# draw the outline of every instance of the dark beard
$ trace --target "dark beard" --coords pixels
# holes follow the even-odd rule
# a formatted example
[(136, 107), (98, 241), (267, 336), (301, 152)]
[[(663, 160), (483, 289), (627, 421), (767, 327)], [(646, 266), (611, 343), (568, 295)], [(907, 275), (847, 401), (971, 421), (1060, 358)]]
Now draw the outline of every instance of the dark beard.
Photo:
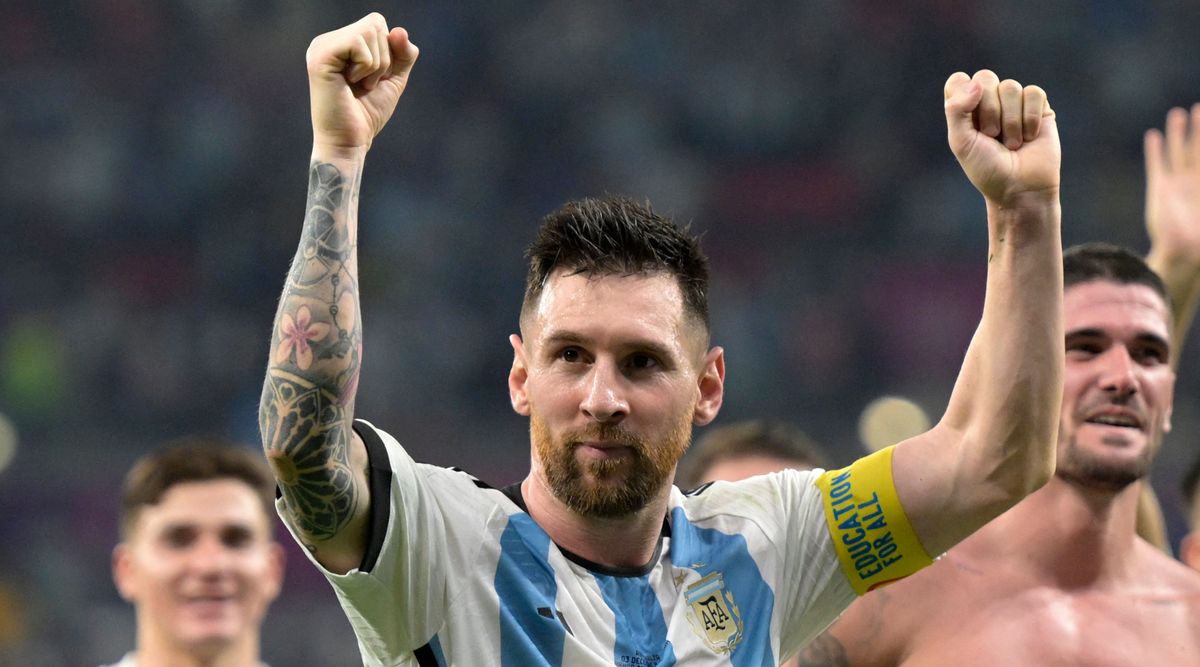
[(1151, 448), (1147, 447), (1135, 461), (1116, 464), (1105, 461), (1093, 456), (1079, 448), (1073, 435), (1061, 460), (1056, 465), (1056, 476), (1078, 485), (1104, 491), (1119, 492), (1131, 484), (1144, 478), (1149, 473)]
[[(535, 413), (531, 418), (531, 434), (547, 484), (554, 495), (572, 511), (582, 516), (593, 518), (617, 518), (627, 516), (645, 507), (673, 475), (676, 464), (690, 443), (690, 415), (669, 432), (666, 442), (650, 445), (636, 435), (614, 424), (601, 424), (583, 431), (571, 432), (564, 435), (564, 442), (555, 444), (543, 421)], [(599, 440), (619, 443), (631, 449), (630, 453), (617, 460), (581, 462), (574, 456), (578, 441)]]

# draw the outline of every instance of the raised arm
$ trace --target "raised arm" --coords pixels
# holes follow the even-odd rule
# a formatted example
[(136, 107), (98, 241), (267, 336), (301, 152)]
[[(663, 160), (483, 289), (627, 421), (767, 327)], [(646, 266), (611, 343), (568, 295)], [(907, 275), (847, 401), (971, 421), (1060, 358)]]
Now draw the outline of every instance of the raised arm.
[(1177, 369), (1181, 349), (1196, 314), (1197, 304), (1200, 300), (1200, 104), (1194, 104), (1189, 112), (1181, 108), (1171, 109), (1167, 117), (1165, 134), (1154, 128), (1145, 133), (1144, 150), (1146, 169), (1146, 196), (1145, 219), (1151, 246), (1146, 263), (1163, 278), (1171, 299), (1174, 318), (1171, 363)]
[(313, 39), (306, 54), (314, 141), (309, 176), (308, 201), (300, 245), (291, 267), (277, 311), (259, 417), (265, 452), (279, 482), (285, 514), (300, 538), (326, 568), (341, 574), (358, 566), (363, 556), (370, 503), (365, 446), (351, 428), (361, 360), (361, 321), (359, 310), (357, 255), (357, 206), (363, 165), (371, 143), (394, 111), (418, 52), (402, 28), (388, 29), (385, 18), (373, 13), (355, 23)]
[(969, 180), (985, 198), (989, 236), (987, 286), (981, 322), (969, 347), (945, 415), (932, 430), (897, 445), (892, 465), (897, 493), (922, 544), (932, 556), (943, 552), (1045, 483), (1053, 473), (1064, 364), (1062, 309), (1063, 284), (1059, 192), (1060, 148), (1055, 116), (1042, 89), (1008, 80), (1000, 82), (994, 73), (983, 69), (972, 77), (960, 72), (949, 77), (944, 90), (949, 145)]
[[(1146, 184), (1145, 224), (1152, 243), (1146, 262), (1164, 281), (1171, 303), (1173, 315), (1170, 363), (1177, 370), (1185, 341), (1200, 301), (1200, 135), (1200, 104), (1195, 104), (1190, 113), (1181, 107), (1168, 111), (1165, 133), (1156, 129), (1147, 130), (1144, 137)], [(1146, 483), (1139, 498), (1137, 530), (1139, 535), (1170, 554), (1170, 545), (1162, 510), (1151, 485)]]

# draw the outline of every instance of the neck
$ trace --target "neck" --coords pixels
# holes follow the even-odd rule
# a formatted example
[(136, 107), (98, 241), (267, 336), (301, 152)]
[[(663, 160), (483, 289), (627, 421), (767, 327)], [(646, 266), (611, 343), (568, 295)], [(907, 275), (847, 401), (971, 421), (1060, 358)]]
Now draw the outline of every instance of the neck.
[(997, 560), (1002, 557), (1009, 562), (1016, 563), (1035, 579), (1064, 588), (1100, 587), (1117, 583), (1137, 573), (1131, 571), (1138, 540), (1136, 536), (1136, 511), (1141, 482), (1136, 482), (1119, 491), (1093, 489), (1056, 476), (1042, 488), (987, 525), (963, 545), (973, 553), (989, 560)]
[[(136, 663), (139, 667), (147, 667), (155, 665), (170, 665), (174, 667), (260, 667), (259, 643), (257, 631), (245, 633), (233, 641), (218, 647), (208, 647), (200, 648), (184, 646), (153, 632), (143, 632), (139, 629)], [(139, 623), (139, 627), (145, 627), (145, 623)]]
[(581, 516), (562, 503), (552, 492), (539, 474), (532, 472), (520, 485), (530, 515), (558, 546), (592, 562), (608, 567), (621, 568), (636, 568), (647, 564), (656, 552), (670, 494), (671, 487), (668, 483), (641, 509), (628, 515), (615, 518), (601, 518)]

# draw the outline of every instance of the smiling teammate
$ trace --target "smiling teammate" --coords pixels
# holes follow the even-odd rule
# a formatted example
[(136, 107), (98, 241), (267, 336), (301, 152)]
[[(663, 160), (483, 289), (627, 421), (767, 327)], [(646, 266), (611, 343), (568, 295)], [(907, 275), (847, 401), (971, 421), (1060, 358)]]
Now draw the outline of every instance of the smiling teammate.
[(406, 86), (418, 52), (405, 33), (376, 14), (313, 40), (307, 54), (314, 136), (308, 209), (303, 236), (279, 305), (260, 414), (264, 446), (280, 485), (279, 513), (334, 587), (355, 630), (364, 662), (371, 665), (774, 665), (823, 630), (858, 593), (912, 572), (1044, 483), (1053, 469), (1053, 442), (1062, 387), (1059, 147), (1054, 116), (1040, 88), (997, 79), (989, 72), (951, 75), (944, 90), (950, 148), (987, 203), (990, 266), (983, 317), (943, 420), (931, 430), (837, 472), (781, 472), (684, 496), (670, 481), (695, 425), (711, 422), (722, 404), (725, 363), (722, 348), (709, 345), (706, 262), (695, 240), (648, 208), (620, 199), (574, 201), (547, 217), (528, 253), (530, 262), (508, 384), (513, 409), (530, 420), (531, 471), (520, 484), (494, 490), (464, 473), (415, 463), (393, 437), (353, 417), (362, 350), (357, 288), (357, 206), (364, 158)]
[(1147, 199), (1146, 220), (1153, 247), (1146, 263), (1129, 251), (1102, 244), (1083, 245), (1065, 253), (1066, 370), (1055, 477), (1041, 489), (957, 546), (925, 572), (858, 600), (837, 623), (805, 650), (803, 666), (939, 665), (1200, 665), (1200, 577), (1135, 534), (1142, 485), (1170, 422), (1177, 355), (1195, 312), (1200, 285), (1200, 113), (1199, 104), (1189, 113), (1175, 108), (1168, 115), (1165, 137), (1155, 129), (1146, 134)]
[(250, 667), (259, 666), (260, 630), (267, 608), (279, 591), (283, 574), (283, 548), (272, 538), (271, 520), (274, 483), (261, 459), (248, 451), (208, 441), (198, 440), (160, 450), (139, 460), (126, 476), (122, 497), (120, 526), (122, 539), (113, 552), (113, 576), (121, 595), (136, 607), (137, 635), (136, 650), (112, 667), (149, 667), (167, 664), (176, 667)]

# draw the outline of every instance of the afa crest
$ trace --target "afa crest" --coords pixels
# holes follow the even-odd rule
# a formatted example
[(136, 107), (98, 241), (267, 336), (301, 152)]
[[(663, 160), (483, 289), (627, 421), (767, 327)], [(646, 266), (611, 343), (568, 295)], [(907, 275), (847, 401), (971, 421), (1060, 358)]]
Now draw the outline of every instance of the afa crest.
[(719, 572), (713, 572), (686, 589), (685, 597), (688, 604), (687, 617), (694, 631), (717, 653), (731, 653), (743, 637), (744, 626), (740, 612), (731, 592), (725, 589), (723, 575)]

